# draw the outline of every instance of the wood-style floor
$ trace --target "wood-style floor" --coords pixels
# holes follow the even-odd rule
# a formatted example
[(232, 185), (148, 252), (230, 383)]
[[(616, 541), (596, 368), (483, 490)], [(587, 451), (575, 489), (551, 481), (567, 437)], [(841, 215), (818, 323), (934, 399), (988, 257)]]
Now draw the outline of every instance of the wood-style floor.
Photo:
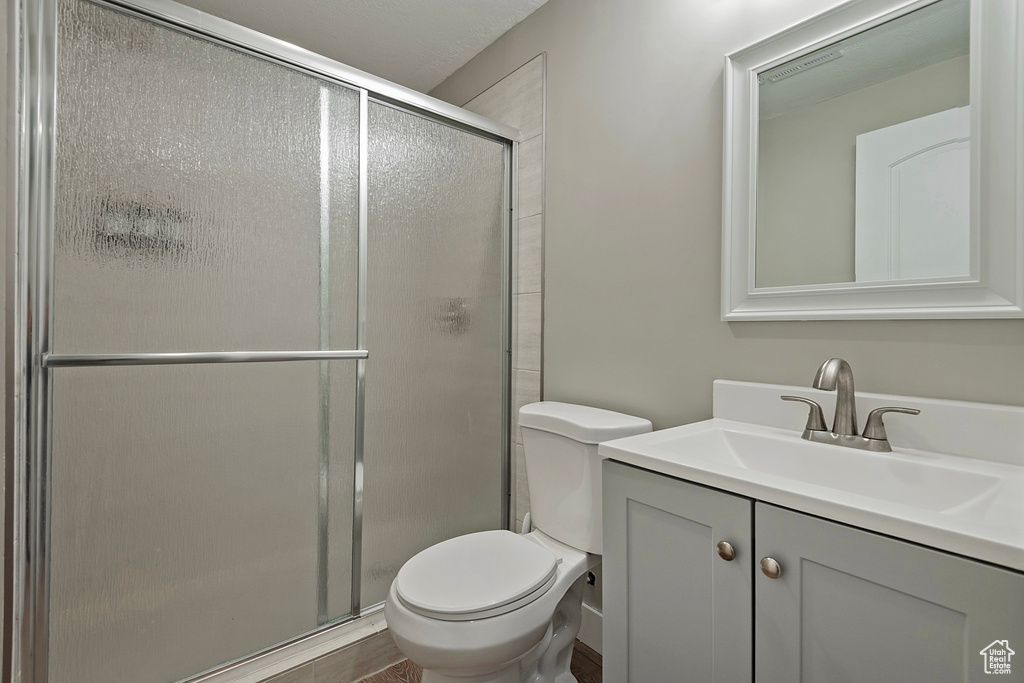
[[(602, 683), (602, 659), (600, 654), (578, 640), (575, 644), (571, 665), (571, 671), (579, 683)], [(363, 679), (358, 683), (421, 683), (422, 669), (408, 660), (404, 660), (384, 670)]]

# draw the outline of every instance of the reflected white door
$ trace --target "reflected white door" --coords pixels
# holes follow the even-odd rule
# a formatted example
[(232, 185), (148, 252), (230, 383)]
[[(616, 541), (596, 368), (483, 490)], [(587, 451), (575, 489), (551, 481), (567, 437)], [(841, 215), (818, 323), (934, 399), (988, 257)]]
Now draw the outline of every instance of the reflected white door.
[(866, 281), (969, 276), (971, 248), (969, 203), (970, 141), (970, 106), (965, 106), (912, 120), (856, 136), (856, 219), (855, 223), (856, 281)]

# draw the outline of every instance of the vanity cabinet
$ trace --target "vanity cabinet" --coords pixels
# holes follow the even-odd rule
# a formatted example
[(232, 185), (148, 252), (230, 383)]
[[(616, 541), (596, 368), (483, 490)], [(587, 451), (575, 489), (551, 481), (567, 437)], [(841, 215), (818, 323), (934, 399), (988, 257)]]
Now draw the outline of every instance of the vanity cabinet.
[[(827, 681), (916, 681), (934, 683), (990, 680), (985, 672), (986, 657), (980, 651), (996, 641), (1008, 640), (1010, 648), (1024, 646), (1024, 575), (996, 567), (759, 502), (755, 506), (755, 556), (775, 558), (783, 569), (779, 579), (769, 579), (758, 567), (755, 573), (754, 602), (755, 680), (762, 682)], [(1024, 648), (1019, 663), (1010, 661), (1012, 674), (1003, 680), (1024, 680)]]
[[(984, 650), (994, 644), (992, 665), (1001, 646), (1022, 652), (1009, 660), (1011, 671), (1001, 679), (1024, 681), (1024, 575), (1008, 570), (607, 460), (604, 467), (604, 668), (608, 683), (663, 681), (753, 681), (761, 683), (894, 681), (932, 683), (990, 680)], [(735, 546), (736, 557), (728, 563), (718, 556), (716, 545), (723, 538)], [(763, 557), (776, 560), (782, 574), (770, 579), (760, 567)]]
[[(704, 683), (750, 683), (752, 670), (752, 501), (607, 460), (603, 467), (604, 554), (603, 559), (603, 680), (612, 683), (656, 683), (672, 681), (690, 681)], [(733, 561), (725, 561), (717, 554), (716, 543), (726, 541), (736, 550)]]

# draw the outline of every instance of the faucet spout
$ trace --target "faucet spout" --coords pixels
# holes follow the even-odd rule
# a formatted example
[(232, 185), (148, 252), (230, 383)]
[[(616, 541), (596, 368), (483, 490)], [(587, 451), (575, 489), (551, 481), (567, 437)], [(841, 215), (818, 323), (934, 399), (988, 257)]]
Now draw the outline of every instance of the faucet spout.
[(840, 358), (831, 358), (823, 363), (818, 370), (812, 385), (816, 389), (831, 391), (837, 391), (836, 408), (831, 432), (836, 435), (849, 436), (854, 436), (858, 435), (853, 374), (850, 365), (844, 360)]

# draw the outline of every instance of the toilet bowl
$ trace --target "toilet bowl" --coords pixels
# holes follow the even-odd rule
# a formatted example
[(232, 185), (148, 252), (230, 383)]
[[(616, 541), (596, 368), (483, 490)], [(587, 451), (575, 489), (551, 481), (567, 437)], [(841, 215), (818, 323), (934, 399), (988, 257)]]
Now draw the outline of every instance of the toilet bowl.
[[(521, 668), (542, 667), (540, 644), (547, 644), (543, 651), (555, 654), (550, 643), (567, 641), (570, 649), (579, 628), (582, 587), (587, 571), (600, 561), (600, 556), (585, 553), (560, 543), (538, 531), (522, 536), (506, 531), (489, 531), (452, 539), (466, 542), (467, 547), (479, 544), (482, 550), (495, 547), (493, 541), (508, 542), (510, 549), (521, 550), (520, 544), (511, 544), (514, 539), (537, 549), (537, 555), (546, 555), (550, 560), (552, 572), (549, 579), (544, 576), (546, 568), (534, 565), (530, 580), (545, 582), (510, 609), (508, 604), (490, 609), (500, 613), (480, 617), (470, 612), (440, 614), (435, 611), (428, 614), (418, 605), (412, 605), (398, 594), (403, 583), (398, 577), (392, 584), (385, 607), (385, 618), (400, 650), (410, 659), (424, 668), (424, 683), (447, 681), (498, 682), (528, 680), (520, 677)], [(497, 564), (493, 556), (481, 554), (462, 558), (461, 571), (449, 572), (439, 592), (451, 591), (471, 571), (482, 577)], [(494, 603), (507, 599), (511, 592), (497, 581), (491, 586)], [(559, 604), (569, 593), (579, 593), (575, 606)], [(474, 593), (483, 598), (488, 590), (479, 584)], [(443, 543), (427, 550), (446, 550)], [(523, 661), (531, 652), (536, 656), (530, 661)], [(486, 538), (491, 534), (502, 536), (496, 539)]]
[(574, 683), (569, 667), (573, 644), (580, 628), (582, 595), (587, 572), (601, 561), (601, 487), (598, 442), (651, 431), (650, 421), (614, 412), (557, 402), (542, 402), (524, 406), (519, 412), (535, 530), (524, 535), (498, 530), (464, 535), (429, 547), (405, 563), (391, 586), (385, 605), (385, 619), (401, 652), (424, 668), (423, 683), (520, 683)]

